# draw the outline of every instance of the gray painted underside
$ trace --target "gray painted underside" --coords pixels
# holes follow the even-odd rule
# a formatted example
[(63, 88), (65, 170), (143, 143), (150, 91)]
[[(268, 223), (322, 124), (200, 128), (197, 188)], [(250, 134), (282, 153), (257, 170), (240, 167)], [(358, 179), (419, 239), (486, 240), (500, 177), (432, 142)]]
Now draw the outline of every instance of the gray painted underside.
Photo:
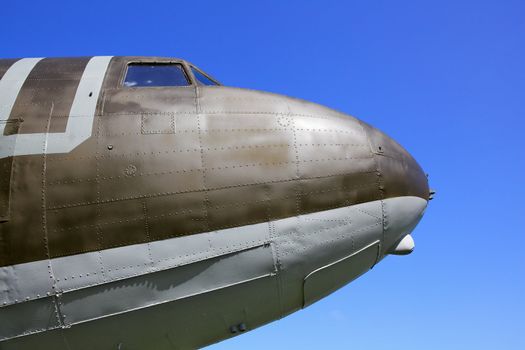
[[(294, 311), (303, 306), (305, 294), (303, 287), (305, 275), (341, 260), (377, 242), (379, 247), (349, 281), (375, 264), (389, 248), (416, 225), (426, 208), (426, 201), (417, 197), (399, 197), (320, 212), (269, 222), (153, 242), (52, 259), (51, 264), (56, 281), (56, 292), (49, 277), (47, 260), (0, 268), (0, 340), (16, 338), (16, 343), (8, 342), (1, 345), (29, 346), (35, 338), (22, 336), (61, 328), (72, 348), (91, 348), (81, 343), (87, 331), (101, 334), (99, 347), (105, 347), (103, 332), (115, 332), (114, 325), (125, 325), (129, 330), (123, 338), (127, 343), (140, 344), (140, 334), (147, 331), (133, 322), (140, 315), (147, 318), (148, 310), (155, 310), (155, 318), (173, 313), (179, 304), (180, 309), (197, 307), (196, 311), (171, 314), (171, 326), (160, 324), (153, 331), (164, 334), (176, 331), (180, 338), (176, 343), (198, 346), (230, 336), (228, 329), (228, 315), (237, 312), (232, 320), (241, 319), (255, 327)], [(200, 309), (199, 298), (204, 295), (224, 295), (215, 312)], [(179, 333), (182, 326), (200, 322), (207, 322), (208, 331), (189, 332), (182, 337)], [(252, 293), (266, 300), (264, 305), (246, 305), (254, 301), (240, 301)], [(49, 345), (56, 347), (53, 332), (45, 332)], [(308, 297), (314, 301), (330, 291)], [(158, 348), (174, 348), (165, 344)], [(319, 289), (314, 280), (313, 290)], [(214, 324), (215, 317), (223, 320)], [(238, 300), (230, 298), (238, 293)]]

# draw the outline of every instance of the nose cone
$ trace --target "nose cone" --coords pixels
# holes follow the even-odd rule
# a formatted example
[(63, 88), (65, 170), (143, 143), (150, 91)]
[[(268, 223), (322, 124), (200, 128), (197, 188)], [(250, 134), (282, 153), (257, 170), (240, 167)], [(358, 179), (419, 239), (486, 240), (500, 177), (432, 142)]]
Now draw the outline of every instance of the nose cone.
[(383, 254), (406, 255), (414, 250), (414, 242), (410, 234), (420, 220), (425, 211), (430, 194), (427, 177), (417, 162), (405, 149), (392, 139), (383, 133), (367, 124), (362, 123), (368, 135), (371, 147), (376, 159), (379, 176), (380, 188), (383, 197), (384, 225)]
[(401, 146), (391, 138), (375, 128), (363, 122), (361, 122), (368, 135), (371, 147), (376, 159), (380, 178), (380, 188), (383, 193), (383, 198), (392, 198), (406, 196), (414, 196), (429, 201), (429, 189), (427, 177), (420, 166), (412, 156)]

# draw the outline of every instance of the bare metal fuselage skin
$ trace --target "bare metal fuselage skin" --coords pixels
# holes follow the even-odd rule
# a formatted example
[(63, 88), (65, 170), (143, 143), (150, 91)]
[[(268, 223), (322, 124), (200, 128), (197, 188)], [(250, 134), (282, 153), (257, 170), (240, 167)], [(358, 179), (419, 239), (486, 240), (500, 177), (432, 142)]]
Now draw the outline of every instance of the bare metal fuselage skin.
[[(249, 330), (303, 308), (368, 271), (412, 231), (425, 210), (429, 196), (427, 179), (418, 164), (402, 147), (376, 129), (355, 118), (310, 102), (264, 92), (220, 86), (198, 86), (187, 62), (177, 59), (150, 57), (88, 57), (0, 60), (0, 349), (181, 349), (201, 347)], [(182, 64), (191, 83), (186, 87), (126, 87), (122, 84), (129, 62), (174, 62)]]

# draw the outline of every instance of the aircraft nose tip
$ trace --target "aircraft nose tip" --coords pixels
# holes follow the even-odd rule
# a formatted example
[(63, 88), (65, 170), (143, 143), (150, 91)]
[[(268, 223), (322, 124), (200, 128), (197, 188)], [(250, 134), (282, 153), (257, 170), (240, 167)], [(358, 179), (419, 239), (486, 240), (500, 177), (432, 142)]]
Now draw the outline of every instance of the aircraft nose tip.
[(364, 127), (368, 134), (370, 145), (376, 161), (383, 201), (384, 231), (383, 254), (406, 255), (411, 253), (415, 246), (413, 238), (410, 234), (422, 217), (426, 209), (430, 196), (430, 191), (426, 174), (414, 158), (401, 146), (387, 135), (363, 122)]
[(390, 198), (406, 196), (413, 196), (421, 198), (427, 201), (430, 199), (430, 191), (427, 176), (416, 160), (404, 148), (391, 138), (382, 132), (372, 127), (367, 124), (363, 123), (368, 135), (371, 147), (377, 161), (378, 170), (380, 178), (380, 187), (383, 192), (383, 198)]

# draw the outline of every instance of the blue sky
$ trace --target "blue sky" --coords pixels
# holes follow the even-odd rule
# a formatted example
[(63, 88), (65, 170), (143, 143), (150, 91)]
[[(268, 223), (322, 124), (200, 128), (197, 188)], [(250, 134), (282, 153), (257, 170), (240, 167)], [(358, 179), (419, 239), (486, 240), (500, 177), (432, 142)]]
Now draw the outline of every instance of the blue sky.
[(309, 308), (254, 331), (211, 347), (210, 349), (437, 349), (525, 349), (525, 266), (523, 248), (525, 244), (524, 208), (525, 134), (525, 3), (521, 1), (321, 1), (266, 1), (262, 2), (204, 1), (178, 3), (174, 1), (71, 1), (7, 2), (2, 5), (0, 57), (25, 57), (93, 55), (156, 55), (181, 57), (193, 62), (225, 84), (270, 91), (315, 101), (361, 118), (389, 134), (407, 148), (430, 175), (430, 184), (438, 193), (415, 232), (416, 251), (408, 257), (389, 257), (363, 277)]

